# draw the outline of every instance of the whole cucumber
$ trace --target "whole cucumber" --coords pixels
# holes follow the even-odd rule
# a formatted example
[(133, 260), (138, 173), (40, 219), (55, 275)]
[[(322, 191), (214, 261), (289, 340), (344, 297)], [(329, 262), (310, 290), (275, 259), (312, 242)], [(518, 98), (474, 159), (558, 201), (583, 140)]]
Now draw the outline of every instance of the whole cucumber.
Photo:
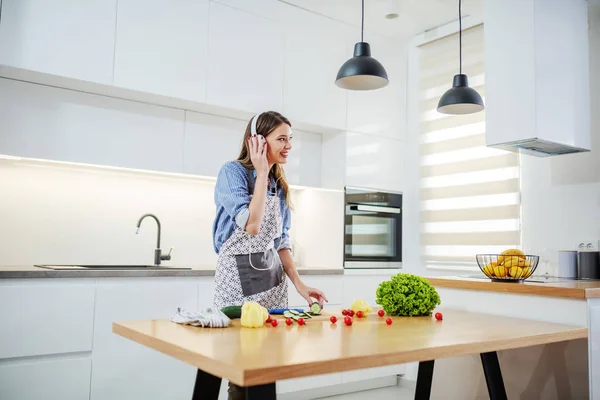
[(240, 306), (226, 306), (221, 309), (221, 310), (225, 315), (231, 319), (237, 319), (241, 318), (241, 311), (242, 307)]

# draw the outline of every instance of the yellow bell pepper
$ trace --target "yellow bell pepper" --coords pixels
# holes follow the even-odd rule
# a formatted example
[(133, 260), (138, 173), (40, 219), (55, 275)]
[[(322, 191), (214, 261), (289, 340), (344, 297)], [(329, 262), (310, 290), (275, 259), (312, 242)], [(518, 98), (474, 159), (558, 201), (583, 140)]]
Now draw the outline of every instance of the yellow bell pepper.
[(266, 309), (256, 302), (247, 302), (243, 304), (241, 311), (241, 326), (250, 328), (263, 327), (265, 322), (268, 317), (268, 312)]
[(365, 315), (371, 312), (373, 310), (370, 306), (366, 301), (361, 299), (356, 299), (352, 304), (351, 309), (356, 312), (358, 311), (362, 311)]

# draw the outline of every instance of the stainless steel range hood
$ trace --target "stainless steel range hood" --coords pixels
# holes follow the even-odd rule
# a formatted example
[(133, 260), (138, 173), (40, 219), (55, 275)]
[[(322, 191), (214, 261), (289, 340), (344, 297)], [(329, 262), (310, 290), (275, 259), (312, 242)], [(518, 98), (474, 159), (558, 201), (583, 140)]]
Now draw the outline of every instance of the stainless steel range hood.
[(563, 155), (591, 151), (590, 114), (590, 73), (600, 73), (595, 71), (590, 71), (589, 62), (590, 43), (589, 22), (598, 23), (597, 18), (592, 12), (588, 18), (588, 4), (586, 0), (522, 0), (516, 1), (484, 0), (486, 135), (487, 146), (540, 157)]
[(529, 139), (523, 139), (510, 142), (493, 144), (488, 146), (510, 151), (522, 153), (524, 154), (541, 157), (546, 157), (566, 154), (570, 154), (584, 152), (589, 152), (590, 150), (548, 140), (537, 138), (531, 138)]

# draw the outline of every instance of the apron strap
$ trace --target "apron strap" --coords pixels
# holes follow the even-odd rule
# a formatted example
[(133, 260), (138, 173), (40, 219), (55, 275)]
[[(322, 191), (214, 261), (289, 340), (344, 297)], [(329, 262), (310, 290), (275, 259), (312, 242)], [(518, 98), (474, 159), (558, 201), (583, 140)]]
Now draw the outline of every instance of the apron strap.
[[(246, 174), (248, 178), (248, 190), (250, 195), (252, 195), (254, 191), (256, 179), (254, 175), (255, 170), (250, 169), (246, 169)], [(272, 195), (276, 196), (278, 193), (278, 189), (276, 186), (273, 190), (271, 187), (273, 182), (272, 181), (270, 174), (269, 175), (269, 183), (267, 191), (267, 195)]]
[(249, 194), (252, 195), (254, 191), (255, 185), (255, 183), (254, 170), (248, 169), (246, 169), (246, 173), (248, 178), (248, 186)]

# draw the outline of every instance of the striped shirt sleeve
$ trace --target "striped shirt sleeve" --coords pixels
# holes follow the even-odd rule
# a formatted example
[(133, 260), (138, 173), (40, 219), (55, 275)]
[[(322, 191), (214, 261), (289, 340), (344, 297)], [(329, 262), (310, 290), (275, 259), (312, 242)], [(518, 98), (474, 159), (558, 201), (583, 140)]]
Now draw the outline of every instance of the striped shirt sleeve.
[(228, 162), (223, 165), (220, 170), (217, 178), (217, 182), (215, 188), (215, 200), (217, 204), (221, 204), (226, 213), (232, 217), (241, 229), (245, 229), (249, 216), (249, 206), (251, 199), (248, 190), (248, 179), (244, 167), (234, 162)]

